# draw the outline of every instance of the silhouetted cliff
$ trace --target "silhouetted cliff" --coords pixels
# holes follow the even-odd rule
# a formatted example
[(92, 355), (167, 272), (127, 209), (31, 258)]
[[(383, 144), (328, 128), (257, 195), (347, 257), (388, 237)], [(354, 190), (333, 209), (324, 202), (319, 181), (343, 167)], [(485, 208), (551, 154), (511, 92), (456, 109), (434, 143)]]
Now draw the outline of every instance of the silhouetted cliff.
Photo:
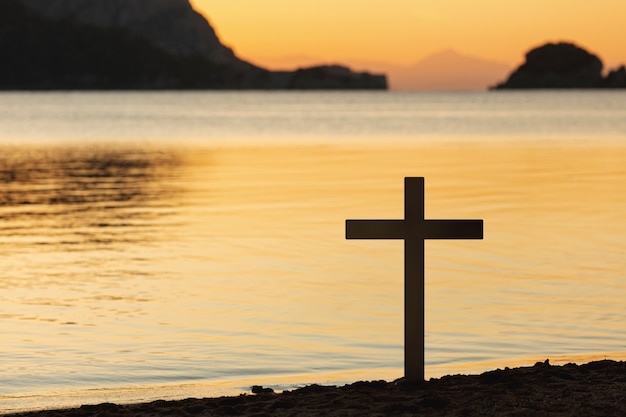
[[(0, 54), (3, 63), (0, 67), (0, 89), (26, 90), (85, 89), (277, 89), (300, 88), (302, 75), (296, 72), (272, 72), (239, 59), (232, 50), (222, 44), (208, 22), (191, 7), (188, 0), (0, 0)], [(354, 73), (348, 70), (348, 75), (328, 73), (322, 88), (387, 88), (386, 77)]]
[(48, 17), (59, 19), (68, 19), (77, 23), (102, 28), (117, 28), (124, 29), (158, 47), (175, 55), (199, 55), (216, 63), (243, 64), (232, 51), (221, 43), (211, 25), (193, 9), (188, 0), (18, 0), (30, 9)]
[(494, 89), (530, 89), (553, 88), (626, 88), (626, 82), (623, 71), (617, 70), (610, 73), (605, 79), (602, 75), (603, 63), (597, 56), (571, 43), (549, 43), (529, 51), (526, 55), (526, 61), (511, 74), (507, 80), (495, 86)]

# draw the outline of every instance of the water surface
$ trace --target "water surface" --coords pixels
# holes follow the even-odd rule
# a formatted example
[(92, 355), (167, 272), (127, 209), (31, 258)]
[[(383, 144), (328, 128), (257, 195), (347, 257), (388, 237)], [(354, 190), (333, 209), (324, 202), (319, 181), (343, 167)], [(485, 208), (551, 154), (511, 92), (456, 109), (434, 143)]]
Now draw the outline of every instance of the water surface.
[(242, 390), (253, 383), (286, 387), (301, 384), (402, 377), (403, 339), (403, 253), (401, 241), (345, 241), (344, 221), (348, 218), (403, 218), (403, 177), (426, 176), (426, 218), (483, 218), (486, 224), (484, 241), (428, 241), (426, 247), (426, 375), (430, 377), (552, 360), (562, 362), (624, 357), (626, 217), (626, 95), (615, 93), (535, 93), (512, 94), (256, 93), (141, 93), (7, 94), (0, 95), (0, 231), (0, 335), (0, 411), (95, 402), (202, 396)]

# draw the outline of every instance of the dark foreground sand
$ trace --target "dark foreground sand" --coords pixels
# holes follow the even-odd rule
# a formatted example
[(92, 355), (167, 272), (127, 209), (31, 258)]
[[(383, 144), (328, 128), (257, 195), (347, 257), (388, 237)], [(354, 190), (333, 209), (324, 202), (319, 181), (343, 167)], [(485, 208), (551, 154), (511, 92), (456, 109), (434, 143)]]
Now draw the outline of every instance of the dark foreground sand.
[(626, 363), (604, 360), (582, 365), (551, 366), (547, 361), (530, 367), (490, 371), (480, 375), (462, 376), (448, 376), (419, 384), (408, 384), (400, 380), (393, 382), (359, 382), (341, 387), (315, 385), (279, 394), (269, 393), (249, 394), (232, 397), (193, 399), (178, 401), (157, 401), (145, 404), (125, 405), (106, 404), (85, 406), (76, 409), (48, 411), (20, 414), (21, 416), (38, 417), (70, 416), (74, 417), (151, 416), (389, 416), (620, 416), (626, 416)]

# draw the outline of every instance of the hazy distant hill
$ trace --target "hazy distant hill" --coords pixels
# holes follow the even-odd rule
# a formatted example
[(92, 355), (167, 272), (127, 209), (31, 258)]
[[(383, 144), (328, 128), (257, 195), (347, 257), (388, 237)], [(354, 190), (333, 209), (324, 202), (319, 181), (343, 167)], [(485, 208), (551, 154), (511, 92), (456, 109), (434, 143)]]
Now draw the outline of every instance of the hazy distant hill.
[(452, 50), (448, 50), (433, 54), (408, 67), (397, 67), (388, 71), (393, 89), (410, 90), (485, 90), (496, 79), (501, 78), (510, 71), (510, 67), (505, 64), (458, 53)]
[(366, 73), (355, 73), (344, 67), (319, 67), (303, 71), (281, 72), (269, 71), (239, 59), (232, 50), (223, 45), (206, 19), (194, 10), (188, 0), (0, 0), (0, 54), (2, 61), (0, 68), (0, 89), (24, 90), (89, 89), (318, 89), (387, 89), (386, 76)]

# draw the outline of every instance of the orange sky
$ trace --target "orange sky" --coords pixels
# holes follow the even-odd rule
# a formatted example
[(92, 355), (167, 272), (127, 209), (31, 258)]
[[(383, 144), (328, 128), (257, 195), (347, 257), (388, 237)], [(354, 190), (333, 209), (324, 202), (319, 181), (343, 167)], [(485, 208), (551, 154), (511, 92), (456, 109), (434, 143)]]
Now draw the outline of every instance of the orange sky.
[(573, 41), (599, 56), (609, 68), (626, 61), (626, 0), (528, 0), (512, 2), (497, 0), (331, 0), (300, 1), (288, 0), (191, 0), (195, 7), (208, 17), (223, 42), (232, 47), (239, 56), (258, 64), (271, 67), (283, 57), (299, 57), (303, 64), (308, 64), (306, 56), (321, 62), (339, 62), (347, 64), (365, 61), (381, 61), (398, 64), (409, 65), (432, 53), (451, 48), (465, 54), (516, 65), (523, 61), (523, 54), (530, 48), (548, 41), (564, 40)]

